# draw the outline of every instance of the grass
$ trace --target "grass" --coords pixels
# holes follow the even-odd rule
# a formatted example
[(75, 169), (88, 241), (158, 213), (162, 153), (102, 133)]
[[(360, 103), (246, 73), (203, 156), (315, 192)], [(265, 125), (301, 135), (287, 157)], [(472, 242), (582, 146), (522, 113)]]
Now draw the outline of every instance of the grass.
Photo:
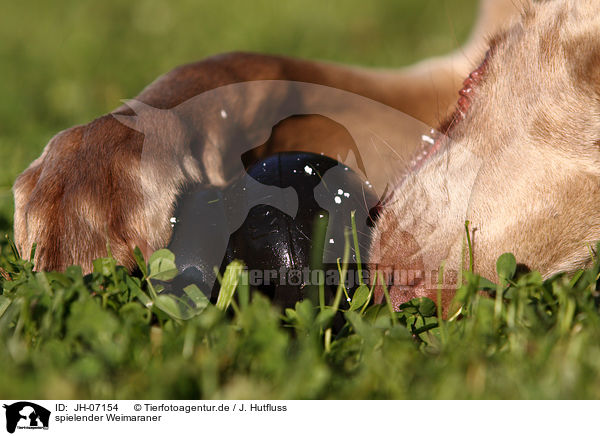
[[(396, 313), (384, 305), (367, 304), (372, 292), (356, 292), (349, 306), (339, 305), (339, 295), (331, 307), (304, 300), (283, 314), (258, 292), (250, 295), (241, 283), (245, 273), (239, 262), (226, 270), (218, 303), (212, 306), (196, 287), (187, 288), (187, 306), (180, 306), (149, 284), (152, 277), (168, 278), (173, 275), (172, 254), (164, 250), (154, 255), (138, 276), (131, 276), (111, 258), (96, 260), (93, 273), (84, 277), (79, 267), (71, 267), (64, 273), (34, 273), (30, 262), (17, 259), (5, 250), (1, 254), (0, 307), (0, 398), (97, 399), (167, 398), (242, 399), (425, 399), (541, 399), (598, 398), (600, 394), (600, 317), (596, 287), (600, 264), (569, 278), (562, 274), (544, 281), (536, 271), (515, 277), (516, 261), (509, 253), (498, 259), (499, 284), (493, 284), (465, 271), (465, 283), (458, 289), (453, 308), (461, 314), (442, 321), (432, 300), (414, 299)], [(341, 313), (346, 324), (336, 333), (330, 329), (335, 313)]]

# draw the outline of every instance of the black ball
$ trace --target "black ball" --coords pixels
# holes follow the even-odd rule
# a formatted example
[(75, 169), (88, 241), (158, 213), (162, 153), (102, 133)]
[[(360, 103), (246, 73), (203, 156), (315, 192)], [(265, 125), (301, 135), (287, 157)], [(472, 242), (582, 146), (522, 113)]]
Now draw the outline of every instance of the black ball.
[[(213, 267), (219, 265), (221, 271), (234, 259), (243, 260), (248, 269), (251, 287), (269, 296), (275, 304), (291, 308), (296, 302), (306, 298), (317, 300), (319, 270), (324, 271), (326, 301), (330, 304), (339, 282), (336, 260), (343, 256), (345, 244), (344, 232), (351, 227), (351, 212), (355, 210), (355, 219), (362, 262), (365, 263), (370, 233), (369, 210), (377, 204), (378, 199), (370, 183), (346, 166), (326, 156), (310, 153), (285, 152), (270, 156), (253, 164), (244, 176), (224, 190), (194, 186), (179, 198), (174, 218), (175, 224), (173, 237), (169, 247), (176, 255), (176, 262), (182, 274), (167, 286), (168, 290), (178, 294), (187, 284), (196, 283), (212, 300), (216, 300), (219, 284), (214, 281)], [(354, 245), (350, 237), (350, 258), (347, 285), (352, 291), (358, 283)]]

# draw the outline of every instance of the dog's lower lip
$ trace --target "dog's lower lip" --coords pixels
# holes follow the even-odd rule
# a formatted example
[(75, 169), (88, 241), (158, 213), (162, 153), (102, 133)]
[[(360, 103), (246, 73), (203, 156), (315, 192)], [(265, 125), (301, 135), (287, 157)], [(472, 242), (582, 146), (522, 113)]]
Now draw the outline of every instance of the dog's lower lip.
[(459, 98), (457, 102), (455, 112), (445, 124), (445, 127), (441, 127), (434, 139), (433, 144), (427, 144), (423, 141), (423, 148), (416, 156), (411, 164), (411, 170), (416, 171), (422, 166), (425, 161), (437, 153), (445, 144), (447, 136), (454, 127), (464, 119), (471, 105), (472, 99), (475, 94), (476, 88), (482, 81), (488, 67), (488, 63), (494, 49), (490, 49), (486, 54), (484, 59), (478, 67), (473, 71), (467, 77), (463, 82), (463, 86), (459, 93)]
[(461, 96), (466, 97), (470, 96), (473, 92), (473, 88), (471, 86), (471, 82), (469, 82), (467, 86), (460, 90), (459, 93)]
[(445, 136), (441, 133), (437, 133), (437, 134), (432, 142), (426, 141), (422, 141), (422, 148), (416, 155), (413, 159), (410, 166), (410, 171), (416, 171), (430, 158), (434, 155), (441, 149), (444, 142)]

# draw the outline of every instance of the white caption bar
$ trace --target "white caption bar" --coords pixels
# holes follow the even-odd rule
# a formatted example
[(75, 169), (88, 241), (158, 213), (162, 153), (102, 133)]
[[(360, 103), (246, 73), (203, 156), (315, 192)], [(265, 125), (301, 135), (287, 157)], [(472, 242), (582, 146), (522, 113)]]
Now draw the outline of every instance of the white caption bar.
[(478, 435), (535, 434), (575, 434), (597, 428), (596, 418), (598, 403), (594, 401), (515, 402), (511, 401), (466, 402), (462, 401), (144, 401), (68, 401), (4, 400), (0, 421), (0, 434), (13, 434), (21, 436), (41, 434), (89, 436), (136, 432), (147, 435), (228, 434), (292, 435), (297, 434), (373, 434), (373, 430), (390, 431), (395, 434), (419, 431), (425, 434), (438, 431), (442, 434)]

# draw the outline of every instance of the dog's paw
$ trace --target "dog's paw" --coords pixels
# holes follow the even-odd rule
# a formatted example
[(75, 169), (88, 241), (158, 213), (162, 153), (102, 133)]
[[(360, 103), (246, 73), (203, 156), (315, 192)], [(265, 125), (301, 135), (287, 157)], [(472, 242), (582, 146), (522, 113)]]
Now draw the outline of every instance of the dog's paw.
[(130, 268), (135, 266), (132, 252), (137, 244), (145, 254), (149, 254), (156, 245), (168, 239), (170, 229), (167, 222), (161, 229), (148, 230), (148, 205), (144, 195), (140, 170), (143, 142), (143, 134), (125, 126), (111, 115), (106, 115), (86, 125), (74, 127), (57, 134), (49, 143), (42, 154), (16, 181), (14, 186), (15, 206), (15, 238), (17, 247), (22, 257), (28, 258), (33, 245), (37, 244), (35, 259), (36, 268), (42, 270), (62, 270), (73, 264), (80, 264), (86, 272), (91, 271), (93, 259), (108, 255), (108, 246), (118, 262)]

